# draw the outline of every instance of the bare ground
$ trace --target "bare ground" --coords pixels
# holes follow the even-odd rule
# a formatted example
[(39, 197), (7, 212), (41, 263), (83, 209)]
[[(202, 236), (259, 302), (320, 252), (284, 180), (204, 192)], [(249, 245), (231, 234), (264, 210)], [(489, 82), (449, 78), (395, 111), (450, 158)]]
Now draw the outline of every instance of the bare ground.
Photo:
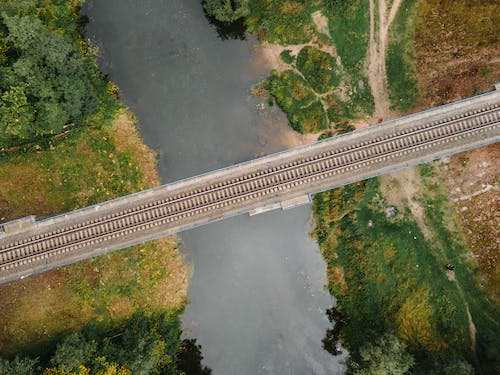
[(379, 118), (386, 119), (394, 116), (390, 110), (390, 103), (388, 95), (386, 67), (386, 56), (390, 27), (400, 7), (402, 0), (394, 0), (389, 10), (385, 0), (378, 0), (378, 30), (375, 30), (375, 0), (370, 0), (369, 6), (370, 8), (370, 27), (369, 50), (369, 58), (368, 77), (375, 103), (375, 113)]

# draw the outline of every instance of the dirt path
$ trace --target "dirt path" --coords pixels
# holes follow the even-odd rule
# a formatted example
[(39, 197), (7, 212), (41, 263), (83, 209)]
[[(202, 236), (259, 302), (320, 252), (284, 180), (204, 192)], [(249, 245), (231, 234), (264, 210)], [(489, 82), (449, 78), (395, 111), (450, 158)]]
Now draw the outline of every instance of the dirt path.
[[(401, 4), (403, 0), (394, 0), (392, 7), (388, 10), (386, 0), (378, 0), (378, 7), (376, 13), (375, 5), (376, 0), (370, 0), (369, 6), (370, 10), (370, 27), (369, 50), (369, 60), (368, 77), (375, 104), (375, 115), (384, 119), (391, 117), (390, 105), (387, 86), (386, 63), (386, 56), (390, 26), (394, 20)], [(378, 12), (378, 30), (375, 30), (376, 23), (374, 19)]]

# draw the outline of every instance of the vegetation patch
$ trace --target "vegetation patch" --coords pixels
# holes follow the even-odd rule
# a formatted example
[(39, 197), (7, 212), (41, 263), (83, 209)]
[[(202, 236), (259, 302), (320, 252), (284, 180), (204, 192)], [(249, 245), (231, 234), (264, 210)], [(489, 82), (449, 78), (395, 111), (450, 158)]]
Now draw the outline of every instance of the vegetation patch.
[(491, 89), (491, 84), (499, 80), (500, 74), (500, 65), (497, 60), (500, 53), (500, 45), (497, 40), (500, 33), (500, 24), (497, 19), (500, 9), (498, 2), (493, 0), (477, 1), (458, 0), (451, 2), (442, 2), (438, 0), (422, 0), (417, 9), (415, 28), (416, 67), (420, 92), (422, 97), (421, 104), (426, 107), (433, 106), (486, 91)]
[(328, 16), (329, 20), (329, 28), (335, 47), (345, 69), (357, 79), (361, 78), (367, 54), (369, 42), (369, 5), (368, 0), (357, 0), (351, 1), (331, 0), (325, 2), (325, 10), (324, 14)]
[(389, 44), (386, 59), (387, 77), (389, 93), (392, 109), (405, 113), (415, 105), (418, 98), (418, 92), (416, 78), (414, 59), (414, 23), (417, 4), (410, 0), (405, 0), (400, 6), (399, 10), (391, 26)]
[[(379, 192), (377, 178), (368, 181), (320, 194), (314, 197), (314, 210), (317, 226), (314, 234), (319, 243), (330, 270), (335, 270), (335, 277), (329, 277), (330, 292), (338, 298), (337, 308), (345, 317), (347, 323), (341, 332), (341, 337), (350, 350), (352, 360), (358, 364), (364, 361), (361, 348), (368, 343), (376, 345), (377, 338), (390, 331), (408, 345), (408, 351), (416, 361), (411, 370), (415, 373), (445, 373), (458, 364), (465, 369), (475, 367), (490, 371), (494, 368), (497, 355), (491, 348), (498, 348), (499, 326), (493, 322), (499, 309), (485, 296), (474, 282), (475, 267), (467, 256), (467, 251), (461, 242), (459, 233), (453, 232), (443, 224), (449, 221), (442, 216), (447, 210), (442, 194), (425, 196), (426, 220), (437, 237), (431, 241), (426, 239), (408, 211), (397, 213), (395, 217), (388, 217), (385, 211), (387, 204)], [(476, 353), (472, 351), (471, 335), (467, 312), (468, 308), (478, 331)], [(455, 264), (457, 281), (450, 280), (444, 266), (447, 262)]]
[[(178, 316), (180, 311), (172, 310), (148, 314), (141, 311), (136, 313), (119, 324), (111, 328), (99, 322), (93, 322), (87, 325), (80, 331), (72, 333), (59, 342), (46, 358), (17, 357), (12, 360), (0, 360), (0, 370), (2, 374), (12, 374), (75, 375), (79, 374), (112, 375), (157, 374), (178, 374), (190, 370), (197, 374), (210, 374), (211, 370), (201, 365), (201, 356), (199, 352), (199, 347), (193, 346), (191, 340), (185, 340), (181, 343), (179, 339), (181, 332)], [(190, 351), (192, 361), (186, 366), (184, 358), (187, 354), (186, 350)]]
[(265, 87), (276, 100), (279, 106), (284, 110), (293, 129), (301, 133), (310, 132), (317, 132), (326, 128), (328, 124), (326, 114), (320, 101), (304, 79), (294, 72), (289, 70), (280, 74), (276, 72), (272, 73), (265, 83)]
[[(44, 10), (57, 8), (60, 19), (54, 17), (43, 11), (37, 14), (36, 1), (17, 2), (8, 0), (0, 5), (0, 73), (2, 77), (0, 84), (0, 148), (26, 143), (60, 133), (65, 129), (90, 125), (86, 119), (97, 111), (100, 96), (105, 95), (106, 86), (84, 45), (80, 46), (76, 25), (77, 10), (78, 2), (67, 2), (56, 5), (40, 6)], [(63, 32), (61, 28), (70, 23), (74, 24)]]
[(296, 65), (298, 69), (316, 92), (322, 94), (327, 92), (338, 86), (340, 82), (340, 77), (336, 60), (331, 54), (321, 51), (313, 47), (306, 46), (298, 53)]
[(255, 0), (250, 2), (250, 12), (246, 20), (249, 32), (256, 32), (261, 38), (273, 43), (285, 45), (290, 44), (298, 44), (310, 41), (315, 32), (315, 27), (312, 21), (311, 15), (317, 7), (316, 1), (283, 0)]
[(295, 56), (291, 55), (292, 50), (284, 50), (280, 53), (280, 57), (285, 63), (289, 64), (293, 64), (295, 61)]

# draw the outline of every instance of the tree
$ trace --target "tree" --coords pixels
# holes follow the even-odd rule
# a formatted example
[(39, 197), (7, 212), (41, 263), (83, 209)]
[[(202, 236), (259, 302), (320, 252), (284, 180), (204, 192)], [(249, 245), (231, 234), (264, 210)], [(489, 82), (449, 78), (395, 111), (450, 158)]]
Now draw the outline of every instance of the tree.
[(95, 357), (97, 352), (97, 343), (94, 341), (88, 341), (79, 333), (73, 333), (68, 336), (58, 345), (54, 354), (50, 361), (52, 365), (64, 371), (73, 372), (80, 370), (80, 366), (86, 364), (93, 363)]
[(60, 133), (67, 124), (78, 122), (96, 109), (97, 103), (96, 91), (92, 83), (94, 68), (90, 61), (82, 57), (78, 46), (58, 33), (50, 30), (34, 15), (12, 16), (2, 13), (0, 26), (8, 31), (3, 41), (7, 51), (3, 52), (4, 66), (0, 67), (0, 121), (0, 145), (24, 142), (42, 136)]
[(209, 15), (215, 17), (218, 21), (225, 22), (233, 22), (239, 19), (248, 15), (250, 11), (249, 6), (249, 0), (204, 0), (203, 4), (205, 9)]
[(206, 366), (203, 366), (201, 362), (202, 362), (203, 358), (201, 350), (201, 345), (196, 344), (196, 339), (184, 339), (181, 344), (177, 353), (176, 358), (177, 369), (186, 374), (193, 375), (209, 375), (212, 373), (211, 369)]
[(362, 346), (359, 353), (360, 361), (356, 362), (353, 360), (348, 361), (348, 373), (356, 375), (401, 375), (406, 373), (414, 364), (414, 359), (411, 354), (407, 352), (405, 344), (395, 336), (390, 334), (386, 334), (374, 343), (369, 343)]
[(33, 375), (38, 373), (39, 369), (38, 363), (38, 359), (24, 358), (17, 357), (11, 361), (4, 359), (0, 358), (0, 375), (17, 375), (21, 374), (26, 375)]
[(27, 86), (22, 84), (18, 86), (13, 86), (2, 94), (0, 101), (0, 123), (2, 128), (0, 134), (0, 145), (7, 143), (11, 139), (28, 139), (33, 132), (33, 125), (35, 110), (29, 102), (25, 91)]

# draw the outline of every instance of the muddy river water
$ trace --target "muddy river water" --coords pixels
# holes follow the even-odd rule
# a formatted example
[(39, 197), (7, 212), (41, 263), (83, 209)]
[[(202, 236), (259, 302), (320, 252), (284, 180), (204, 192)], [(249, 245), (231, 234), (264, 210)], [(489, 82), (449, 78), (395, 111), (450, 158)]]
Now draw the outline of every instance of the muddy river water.
[[(282, 135), (289, 131), (278, 109), (262, 109), (262, 100), (251, 97), (250, 88), (268, 75), (269, 69), (262, 61), (255, 39), (222, 41), (205, 17), (199, 0), (88, 0), (82, 12), (90, 18), (86, 33), (100, 48), (100, 67), (120, 89), (121, 98), (138, 117), (141, 132), (145, 141), (160, 154), (159, 170), (164, 182), (180, 179), (249, 159), (287, 147)], [(332, 356), (322, 348), (322, 340), (331, 324), (324, 311), (334, 302), (326, 290), (326, 267), (315, 243), (307, 234), (310, 230), (311, 206), (304, 206), (283, 212), (277, 211), (252, 217), (240, 216), (181, 233), (182, 249), (194, 269), (188, 296), (190, 302), (182, 318), (184, 337), (195, 338), (202, 348), (203, 364), (211, 368), (214, 374), (334, 374), (342, 372), (342, 356)]]

